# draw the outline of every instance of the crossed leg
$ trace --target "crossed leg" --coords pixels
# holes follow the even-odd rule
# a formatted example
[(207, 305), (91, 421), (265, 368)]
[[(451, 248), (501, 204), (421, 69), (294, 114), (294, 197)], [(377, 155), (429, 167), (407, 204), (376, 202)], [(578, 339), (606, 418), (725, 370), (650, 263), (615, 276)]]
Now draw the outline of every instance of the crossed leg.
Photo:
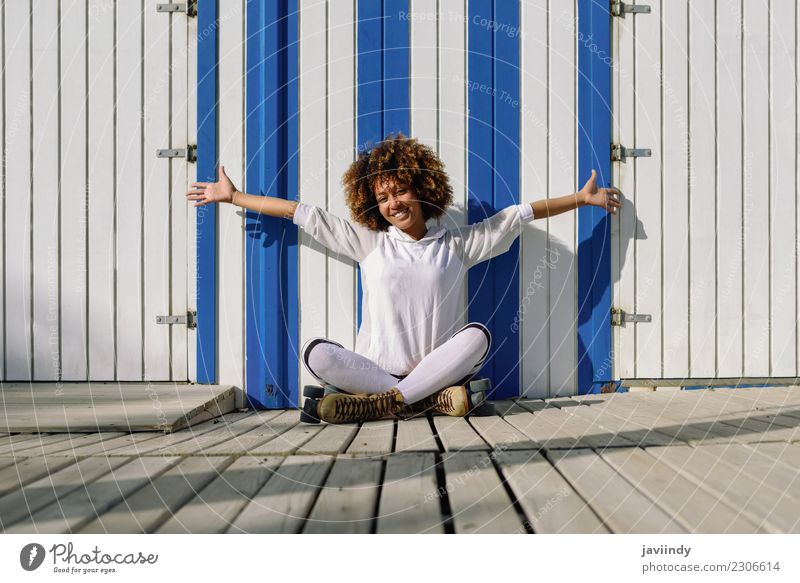
[(302, 360), (309, 373), (320, 381), (351, 393), (379, 393), (397, 387), (408, 405), (424, 398), (445, 387), (465, 383), (479, 371), (488, 356), (491, 345), (491, 335), (487, 328), (479, 323), (469, 323), (453, 334), (450, 339), (425, 356), (409, 374), (404, 377), (395, 376), (387, 372), (367, 357), (346, 349), (339, 343), (319, 337), (308, 340), (302, 350)]

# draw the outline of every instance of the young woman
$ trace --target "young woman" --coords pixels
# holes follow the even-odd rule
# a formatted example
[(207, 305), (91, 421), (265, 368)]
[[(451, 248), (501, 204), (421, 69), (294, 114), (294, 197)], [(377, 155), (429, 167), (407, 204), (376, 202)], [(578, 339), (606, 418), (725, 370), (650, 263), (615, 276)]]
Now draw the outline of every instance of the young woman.
[(452, 202), (452, 190), (441, 160), (432, 149), (399, 133), (358, 156), (341, 178), (353, 222), (344, 220), (314, 205), (272, 197), (251, 195), (238, 191), (220, 166), (218, 183), (192, 182), (186, 198), (196, 201), (194, 207), (221, 201), (271, 216), (290, 219), (324, 247), (360, 263), (363, 293), (362, 318), (354, 352), (333, 341), (320, 337), (309, 339), (300, 351), (305, 368), (318, 380), (346, 391), (306, 402), (306, 415), (334, 423), (370, 420), (430, 410), (463, 417), (472, 405), (465, 383), (480, 370), (489, 353), (492, 337), (485, 326), (477, 321), (455, 330), (460, 314), (462, 281), (470, 267), (507, 251), (519, 234), (523, 223), (589, 205), (600, 206), (613, 214), (620, 205), (620, 194), (617, 188), (597, 188), (595, 170), (579, 193), (510, 206), (482, 221), (465, 227), (426, 226), (426, 221), (441, 217)]

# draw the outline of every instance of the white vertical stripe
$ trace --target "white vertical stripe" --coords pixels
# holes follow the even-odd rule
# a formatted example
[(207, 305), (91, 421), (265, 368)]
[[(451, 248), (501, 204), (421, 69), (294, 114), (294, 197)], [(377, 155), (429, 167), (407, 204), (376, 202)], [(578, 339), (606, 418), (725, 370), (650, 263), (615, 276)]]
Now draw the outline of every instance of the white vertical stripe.
[(59, 127), (58, 92), (58, 7), (46, 7), (38, 3), (33, 10), (33, 191), (33, 314), (34, 380), (50, 381), (58, 380), (60, 373), (59, 320), (59, 252), (58, 131)]
[[(327, 144), (326, 158), (317, 160), (308, 171), (319, 172), (326, 178), (327, 208), (336, 215), (353, 220), (345, 203), (341, 177), (354, 159), (356, 139), (356, 69), (357, 65), (356, 28), (356, 2), (327, 2), (327, 65), (316, 71), (303, 71), (308, 74), (326, 75), (328, 90), (319, 97), (322, 104), (327, 104), (326, 124), (310, 126), (316, 129), (317, 138)], [(327, 310), (328, 336), (351, 350), (355, 347), (357, 312), (357, 287), (355, 262), (344, 258), (331, 256), (327, 259), (328, 281), (328, 298)], [(325, 39), (324, 35), (310, 39), (315, 44), (318, 38)], [(316, 288), (316, 293), (325, 288), (321, 286)]]
[[(449, 228), (466, 225), (468, 197), (467, 182), (467, 128), (468, 118), (465, 80), (467, 76), (467, 1), (455, 2), (440, 0), (437, 5), (438, 25), (437, 31), (438, 77), (437, 115), (438, 123), (438, 152), (453, 189), (454, 204), (448, 209), (446, 217), (441, 217), (438, 223)], [(458, 327), (465, 325), (468, 319), (467, 304), (467, 283), (465, 278), (460, 291), (462, 311)], [(414, 120), (415, 107), (412, 101), (412, 124)], [(412, 87), (417, 81), (412, 76)]]
[[(643, 263), (652, 261), (653, 268), (657, 269), (661, 263), (663, 274), (660, 305), (656, 298), (651, 309), (663, 312), (660, 321), (663, 331), (661, 360), (652, 350), (659, 343), (655, 338), (661, 331), (658, 326), (639, 325), (637, 330), (646, 340), (638, 346), (653, 356), (653, 360), (643, 355), (645, 366), (656, 375), (671, 378), (688, 376), (689, 348), (689, 254), (688, 143), (689, 128), (688, 75), (688, 28), (686, 0), (671, 0), (663, 3), (662, 52), (663, 83), (661, 87), (662, 113), (662, 176), (661, 239), (660, 254), (650, 255), (648, 246), (644, 247)], [(642, 195), (644, 204), (650, 206), (655, 199), (653, 190), (642, 181), (638, 194)], [(654, 115), (643, 120), (644, 124), (659, 123)], [(652, 223), (648, 222), (643, 225), (649, 237)], [(654, 207), (654, 217), (658, 217), (658, 208)], [(650, 145), (642, 143), (643, 148)], [(641, 295), (637, 289), (637, 298)]]
[[(548, 197), (549, 124), (548, 111), (549, 80), (548, 75), (549, 52), (547, 43), (548, 35), (548, 0), (522, 1), (520, 22), (521, 94), (521, 202), (528, 203)], [(551, 267), (547, 221), (539, 219), (525, 224), (521, 241), (520, 298), (518, 317), (521, 356), (522, 394), (532, 398), (545, 398), (551, 396), (549, 377), (550, 359), (549, 329), (551, 320), (549, 316), (549, 287)], [(562, 254), (563, 249), (553, 248), (552, 260), (557, 258), (555, 252), (560, 253), (558, 261), (570, 262), (573, 250)], [(573, 28), (568, 15), (556, 14), (556, 26)]]
[(769, 207), (770, 203), (769, 180), (769, 127), (767, 114), (769, 105), (768, 36), (768, 6), (765, 0), (752, 0), (744, 3), (744, 160), (744, 239), (745, 243), (744, 266), (744, 329), (745, 349), (744, 376), (770, 376), (769, 326), (770, 304)]
[(145, 77), (144, 106), (145, 116), (144, 231), (144, 380), (168, 379), (170, 374), (169, 325), (156, 325), (156, 316), (170, 314), (169, 279), (169, 260), (163, 249), (169, 249), (169, 177), (170, 159), (155, 158), (156, 149), (174, 147), (170, 144), (169, 119), (169, 17), (169, 13), (158, 13), (150, 6), (146, 5), (144, 14), (145, 22), (145, 53), (144, 57)]
[(718, 333), (717, 376), (736, 377), (743, 375), (743, 339), (742, 268), (743, 264), (742, 211), (742, 163), (743, 157), (742, 138), (743, 108), (742, 99), (742, 16), (740, 0), (718, 0), (717, 11), (717, 81), (718, 85), (717, 186), (717, 229)]
[[(185, 213), (185, 189), (188, 182), (189, 164), (185, 158), (175, 158), (170, 163), (169, 199), (170, 205), (168, 210), (170, 254), (169, 291), (170, 313), (184, 315), (187, 311), (186, 289), (188, 252), (187, 243), (187, 223)], [(171, 22), (170, 85), (170, 136), (173, 147), (185, 148), (188, 142), (187, 95), (187, 58), (188, 28), (186, 15), (179, 13), (174, 13)], [(187, 364), (187, 340), (186, 325), (169, 326), (170, 332), (171, 380), (183, 382), (188, 381)], [(236, 22), (239, 18), (233, 18), (226, 27), (220, 26), (220, 38), (224, 31), (238, 29)], [(241, 89), (237, 93), (234, 85), (233, 98), (238, 101)], [(227, 22), (227, 16), (224, 12), (220, 17), (220, 22)], [(242, 282), (242, 273), (237, 271), (238, 277)], [(243, 123), (241, 116), (238, 127)], [(233, 263), (240, 263), (236, 257)], [(222, 382), (218, 373), (217, 381)], [(218, 340), (218, 348), (223, 344)], [(226, 53), (220, 53), (220, 58)]]
[[(242, 331), (244, 324), (243, 286), (246, 277), (243, 269), (245, 252), (244, 211), (240, 208), (225, 204), (219, 206), (218, 259), (219, 296), (218, 303), (219, 322), (218, 335), (219, 364), (218, 383), (242, 386), (244, 374), (242, 356), (244, 352)], [(243, 71), (246, 43), (241, 25), (245, 9), (243, 0), (237, 0), (220, 6), (219, 18), (222, 23), (219, 29), (219, 84), (220, 92), (218, 104), (220, 163), (237, 188), (243, 189), (243, 166), (241, 162), (244, 158), (243, 140), (246, 117), (243, 103), (244, 83)], [(244, 400), (236, 405), (244, 406)]]
[(689, 170), (689, 215), (690, 223), (689, 242), (689, 321), (690, 329), (688, 374), (692, 377), (713, 377), (715, 373), (716, 335), (715, 330), (716, 297), (715, 220), (715, 144), (716, 135), (715, 55), (714, 0), (694, 0), (690, 3), (689, 26), (689, 88), (690, 92), (689, 111), (690, 151)]
[[(410, 31), (410, 136), (431, 147), (435, 151), (439, 150), (438, 104), (440, 98), (438, 88), (439, 53), (437, 27), (438, 12), (436, 0), (409, 0), (409, 12), (411, 16), (408, 23)], [(447, 19), (447, 13), (443, 16)]]
[(628, 159), (626, 163), (635, 165), (636, 183), (634, 205), (636, 212), (636, 229), (634, 237), (635, 268), (636, 278), (634, 312), (652, 315), (652, 323), (629, 325), (634, 328), (635, 340), (635, 376), (659, 378), (662, 373), (661, 328), (662, 324), (661, 309), (662, 275), (661, 254), (661, 221), (662, 141), (661, 137), (662, 101), (662, 90), (660, 81), (662, 37), (668, 33), (662, 29), (662, 1), (653, 1), (651, 5), (652, 13), (644, 18), (635, 18), (634, 24), (636, 40), (635, 70), (636, 80), (636, 108), (634, 144), (624, 144), (628, 147), (651, 148), (653, 156), (648, 158)]
[[(299, 0), (299, 122), (299, 199), (304, 203), (325, 206), (326, 173), (319, 169), (320, 162), (326, 159), (326, 141), (325, 136), (326, 118), (327, 1)], [(326, 302), (327, 270), (325, 250), (298, 228), (299, 258), (298, 278), (300, 321), (300, 333), (298, 351), (298, 359), (300, 386), (313, 383), (313, 379), (300, 363), (302, 345), (308, 338), (326, 335)]]
[[(188, 81), (187, 115), (188, 123), (187, 135), (189, 144), (197, 144), (197, 22), (198, 18), (189, 18), (188, 22), (187, 57)], [(187, 245), (188, 263), (186, 291), (187, 297), (187, 310), (197, 311), (197, 263), (196, 248), (197, 210), (192, 203), (184, 203), (185, 211), (187, 218)], [(187, 362), (188, 380), (195, 382), (197, 378), (197, 329), (187, 329)], [(188, 183), (197, 180), (197, 168), (196, 164), (189, 165), (187, 186), (179, 192), (184, 193), (188, 188)], [(245, 161), (244, 157), (239, 161), (243, 177)], [(243, 347), (244, 345), (245, 331), (243, 325), (241, 331)], [(240, 99), (245, 100), (245, 89), (243, 85)], [(241, 189), (245, 187), (243, 180), (236, 185)], [(244, 295), (244, 279), (239, 292)], [(240, 74), (244, 77), (245, 73), (243, 62)], [(241, 384), (237, 383), (244, 390), (244, 378), (242, 377)], [(240, 359), (244, 361), (244, 348)], [(231, 167), (237, 162), (232, 160)], [(245, 139), (243, 130), (241, 139)], [(240, 303), (244, 305), (243, 297)], [(242, 26), (247, 26), (243, 21)], [(236, 403), (238, 408), (241, 403)]]
[(117, 265), (125, 268), (117, 270), (117, 306), (116, 317), (118, 334), (117, 353), (118, 368), (117, 373), (119, 380), (141, 381), (143, 375), (142, 346), (142, 215), (141, 210), (143, 186), (142, 181), (142, 116), (132, 114), (141, 112), (143, 90), (140, 64), (142, 43), (142, 12), (139, 3), (127, 2), (117, 4), (117, 140), (116, 144), (117, 174)]
[(5, 6), (3, 2), (0, 6), (0, 65), (2, 69), (0, 73), (0, 156), (2, 156), (2, 164), (0, 164), (0, 379), (5, 379), (6, 373), (5, 332), (6, 332), (5, 299), (6, 276), (5, 269), (5, 237), (7, 232), (5, 220), (6, 176), (6, 149), (5, 145), (6, 133), (5, 86), (5, 64), (3, 56), (5, 52)]
[[(613, 184), (621, 190), (623, 197), (617, 220), (612, 220), (612, 274), (614, 306), (629, 313), (635, 312), (635, 238), (637, 226), (636, 207), (634, 203), (637, 162), (613, 163), (615, 180)], [(631, 148), (635, 144), (636, 72), (634, 60), (637, 18), (613, 18), (614, 34), (611, 41), (615, 47), (613, 72), (616, 88), (612, 93), (614, 100), (614, 142)], [(614, 379), (633, 377), (635, 364), (635, 343), (634, 326), (612, 327), (614, 342)]]
[[(548, 161), (548, 197), (558, 197), (576, 192), (575, 175), (575, 120), (577, 116), (576, 105), (576, 14), (574, 1), (568, 5), (551, 2), (548, 16), (549, 26), (549, 99), (548, 122), (550, 139)], [(549, 241), (548, 252), (559, 260), (551, 262), (549, 295), (550, 309), (550, 372), (549, 389), (552, 396), (574, 394), (577, 390), (576, 349), (577, 312), (576, 307), (577, 270), (576, 239), (577, 213), (571, 212), (548, 218)], [(580, 178), (582, 183), (589, 176)]]
[(770, 67), (771, 106), (770, 117), (770, 227), (769, 240), (771, 248), (771, 300), (770, 323), (771, 376), (797, 376), (796, 298), (798, 294), (794, 243), (797, 234), (795, 221), (798, 195), (796, 188), (797, 135), (796, 108), (797, 78), (795, 64), (796, 37), (795, 22), (796, 3), (791, 0), (771, 0)]
[(31, 53), (30, 3), (19, 2), (6, 5), (6, 31), (13, 31), (5, 36), (6, 50), (6, 60), (4, 64), (6, 84), (6, 193), (13, 192), (14, 196), (6, 197), (6, 240), (15, 242), (14, 249), (6, 247), (6, 335), (7, 379), (12, 380), (26, 380), (32, 378), (31, 329), (32, 316), (31, 305), (31, 226), (32, 184), (31, 149)]
[(61, 11), (61, 129), (60, 133), (61, 167), (61, 306), (63, 379), (71, 381), (88, 380), (87, 275), (88, 216), (86, 178), (87, 158), (86, 65), (88, 57), (86, 51), (86, 13), (85, 2), (78, 0), (64, 0)]
[(29, 22), (30, 2), (5, 3), (6, 32), (5, 40), (5, 99), (6, 193), (15, 193), (6, 197), (5, 218), (5, 242), (13, 242), (14, 246), (5, 248), (6, 380), (27, 380), (31, 378), (31, 321), (31, 239), (30, 222), (31, 193), (30, 130), (30, 37), (31, 31)]
[[(89, 98), (88, 180), (89, 192), (89, 366), (91, 379), (115, 379), (115, 374), (115, 289), (115, 258), (114, 207), (115, 199), (114, 160), (114, 44), (113, 7), (106, 0), (92, 0), (89, 4), (88, 36), (89, 40), (88, 64)], [(158, 249), (163, 257), (163, 240)]]

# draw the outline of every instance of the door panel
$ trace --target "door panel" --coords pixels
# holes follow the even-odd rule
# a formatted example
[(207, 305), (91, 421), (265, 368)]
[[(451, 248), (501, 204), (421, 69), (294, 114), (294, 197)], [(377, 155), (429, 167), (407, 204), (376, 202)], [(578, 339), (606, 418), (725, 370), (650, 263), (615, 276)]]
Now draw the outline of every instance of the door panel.
[(0, 333), (0, 379), (7, 381), (145, 381), (187, 380), (187, 326), (156, 324), (156, 315), (186, 314), (189, 240), (185, 194), (191, 164), (184, 159), (155, 158), (157, 148), (185, 148), (188, 142), (189, 18), (184, 13), (157, 13), (154, 3), (62, 1), (59, 11), (46, 3), (11, 2), (3, 4), (5, 26), (0, 37), (4, 47), (5, 95), (3, 118), (5, 175), (4, 208), (3, 283)]
[(795, 70), (797, 6), (786, 0), (743, 3), (729, 0), (650, 0), (651, 13), (614, 19), (614, 140), (629, 148), (650, 148), (653, 155), (614, 163), (615, 180), (626, 199), (613, 233), (614, 307), (632, 313), (652, 315), (652, 322), (614, 326), (616, 378), (792, 377), (797, 375), (797, 235), (796, 126), (797, 98)]

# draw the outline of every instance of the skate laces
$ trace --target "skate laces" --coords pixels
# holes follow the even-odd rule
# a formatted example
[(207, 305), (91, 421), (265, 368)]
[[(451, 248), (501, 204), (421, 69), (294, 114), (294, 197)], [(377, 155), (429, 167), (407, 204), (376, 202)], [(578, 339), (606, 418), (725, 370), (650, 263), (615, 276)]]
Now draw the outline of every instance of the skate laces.
[(439, 392), (438, 404), (440, 408), (446, 411), (452, 411), (455, 409), (452, 396), (453, 391), (448, 389)]
[(337, 418), (347, 419), (362, 420), (377, 417), (381, 417), (389, 413), (394, 413), (393, 407), (396, 402), (395, 394), (391, 392), (370, 395), (365, 397), (348, 397), (337, 399), (334, 403), (334, 413)]
[(414, 412), (424, 412), (432, 409), (433, 410), (441, 412), (452, 412), (455, 408), (453, 397), (453, 391), (447, 388), (438, 391), (412, 406)]

